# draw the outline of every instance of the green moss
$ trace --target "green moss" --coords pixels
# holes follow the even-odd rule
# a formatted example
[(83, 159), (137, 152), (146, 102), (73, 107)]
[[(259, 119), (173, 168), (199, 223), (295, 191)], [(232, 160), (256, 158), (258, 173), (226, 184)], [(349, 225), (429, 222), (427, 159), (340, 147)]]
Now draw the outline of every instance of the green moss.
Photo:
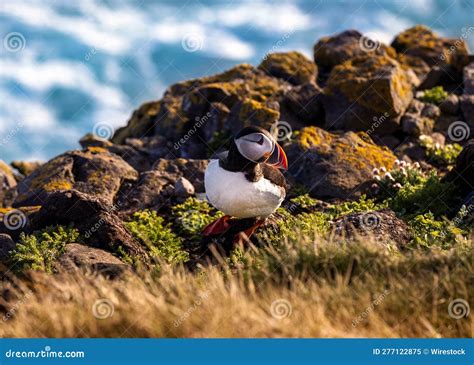
[(162, 217), (158, 216), (155, 211), (145, 210), (133, 214), (131, 222), (125, 222), (126, 226), (134, 237), (147, 247), (149, 252), (152, 257), (162, 259), (169, 263), (179, 263), (189, 261), (189, 254), (182, 249), (182, 239), (173, 233)]
[(332, 218), (337, 218), (344, 215), (360, 212), (365, 212), (377, 210), (382, 209), (387, 207), (387, 202), (381, 202), (377, 203), (374, 199), (369, 199), (363, 194), (358, 201), (350, 201), (335, 205), (329, 209), (328, 214), (330, 214)]
[(71, 227), (55, 226), (53, 227), (48, 227), (42, 230), (34, 232), (30, 236), (23, 233), (20, 234), (20, 240), (13, 251), (10, 254), (10, 261), (15, 270), (21, 271), (31, 269), (44, 271), (48, 273), (52, 273), (54, 269), (54, 264), (59, 257), (65, 252), (66, 244), (76, 242), (79, 236), (79, 232), (75, 229)]
[(444, 90), (442, 86), (437, 86), (431, 89), (425, 90), (421, 93), (420, 99), (425, 102), (438, 105), (442, 103), (448, 96), (448, 93)]
[(225, 150), (229, 148), (231, 140), (231, 136), (229, 132), (227, 131), (215, 131), (211, 139), (207, 144), (207, 150), (208, 156), (209, 158), (213, 154), (221, 149)]
[(445, 218), (441, 219), (436, 219), (432, 213), (425, 213), (427, 214), (418, 215), (408, 222), (414, 236), (414, 238), (411, 245), (415, 247), (420, 246), (427, 247), (438, 246), (444, 249), (449, 249), (458, 241), (462, 240), (462, 234), (467, 233)]
[(207, 202), (199, 200), (193, 197), (187, 199), (184, 203), (172, 207), (172, 213), (176, 223), (175, 227), (180, 235), (183, 235), (190, 239), (199, 240), (201, 232), (204, 227), (218, 218), (224, 215), (222, 212), (217, 211), (208, 204)]
[(429, 136), (423, 135), (419, 137), (420, 145), (425, 148), (426, 155), (429, 160), (433, 163), (437, 165), (444, 166), (454, 165), (458, 156), (462, 150), (462, 146), (456, 143), (451, 144), (447, 144), (443, 146), (433, 142), (433, 139)]

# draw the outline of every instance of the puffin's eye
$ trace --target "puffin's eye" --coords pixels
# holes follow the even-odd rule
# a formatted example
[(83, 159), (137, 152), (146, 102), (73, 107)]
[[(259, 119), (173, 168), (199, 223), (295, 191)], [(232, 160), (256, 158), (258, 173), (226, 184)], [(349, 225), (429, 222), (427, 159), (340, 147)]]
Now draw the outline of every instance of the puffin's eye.
[(256, 142), (257, 143), (260, 145), (263, 145), (264, 141), (264, 139), (263, 135), (260, 135), (259, 141), (258, 139)]

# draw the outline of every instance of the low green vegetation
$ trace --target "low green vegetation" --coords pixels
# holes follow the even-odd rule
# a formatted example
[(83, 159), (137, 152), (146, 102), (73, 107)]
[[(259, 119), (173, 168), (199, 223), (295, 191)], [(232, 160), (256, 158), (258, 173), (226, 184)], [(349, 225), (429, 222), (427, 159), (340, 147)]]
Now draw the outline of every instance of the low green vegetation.
[(18, 272), (30, 269), (44, 271), (51, 274), (54, 270), (55, 261), (65, 252), (66, 244), (76, 242), (79, 237), (79, 232), (75, 229), (71, 227), (55, 226), (51, 226), (28, 235), (21, 233), (19, 241), (15, 248), (10, 254), (11, 266)]
[(462, 148), (458, 143), (448, 144), (442, 146), (437, 143), (434, 143), (432, 138), (429, 136), (424, 135), (420, 136), (420, 145), (425, 148), (427, 159), (428, 157), (429, 162), (441, 166), (447, 166), (455, 164), (456, 159), (462, 150)]
[(169, 224), (166, 224), (163, 218), (157, 215), (156, 211), (144, 210), (133, 214), (131, 221), (124, 223), (134, 237), (147, 247), (149, 252), (152, 257), (163, 260), (169, 263), (181, 263), (189, 260), (189, 255), (182, 247), (182, 238), (173, 233)]
[(421, 93), (420, 99), (425, 102), (434, 104), (438, 105), (442, 103), (448, 96), (448, 93), (444, 90), (442, 86), (437, 86), (433, 88), (425, 90)]

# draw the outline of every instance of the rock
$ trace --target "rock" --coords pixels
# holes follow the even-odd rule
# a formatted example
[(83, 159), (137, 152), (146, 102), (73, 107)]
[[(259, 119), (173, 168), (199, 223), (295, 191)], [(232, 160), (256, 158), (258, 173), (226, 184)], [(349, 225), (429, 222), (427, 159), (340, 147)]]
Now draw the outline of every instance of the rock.
[(177, 197), (176, 185), (178, 180), (184, 177), (193, 186), (195, 193), (200, 193), (204, 192), (204, 172), (207, 166), (207, 160), (190, 160), (180, 159), (170, 160), (160, 159), (155, 164), (152, 169), (141, 174), (137, 182), (124, 186), (118, 199), (120, 206), (120, 210), (128, 214), (135, 211), (152, 208), (156, 210), (162, 209), (174, 203), (173, 199)]
[(404, 160), (408, 162), (416, 161), (418, 162), (425, 161), (426, 153), (424, 148), (420, 146), (419, 142), (412, 139), (409, 139), (397, 147), (394, 151), (400, 160)]
[(272, 76), (283, 79), (295, 85), (299, 85), (314, 81), (315, 81), (317, 73), (317, 68), (314, 63), (301, 53), (293, 51), (294, 52), (275, 53), (267, 55), (258, 67), (260, 69)]
[(402, 248), (408, 244), (413, 237), (407, 224), (402, 220), (396, 217), (395, 213), (389, 209), (377, 210), (379, 211), (352, 213), (337, 219), (333, 222), (334, 234), (338, 237), (352, 241), (359, 239), (367, 240), (368, 239), (383, 245), (394, 243), (397, 247)]
[(434, 125), (433, 120), (428, 118), (422, 117), (412, 114), (405, 114), (402, 118), (401, 123), (403, 132), (409, 135), (418, 136), (422, 134), (428, 134), (432, 132)]
[(64, 253), (58, 260), (59, 266), (67, 270), (75, 269), (74, 267), (90, 269), (89, 270), (101, 273), (103, 275), (113, 278), (120, 276), (125, 272), (131, 270), (131, 267), (120, 260), (107, 251), (75, 243), (68, 243)]
[(329, 77), (325, 92), (324, 106), (326, 114), (325, 128), (365, 131), (370, 131), (378, 135), (390, 134), (398, 128), (401, 117), (413, 98), (412, 85), (406, 71), (394, 60), (385, 56), (365, 56), (350, 60), (334, 68)]
[(463, 94), (468, 95), (474, 95), (474, 62), (466, 66), (463, 70)]
[(0, 233), (0, 263), (8, 261), (9, 257), (9, 252), (13, 250), (14, 249), (16, 245), (14, 241), (12, 239), (10, 235), (6, 234)]
[[(291, 84), (282, 79), (271, 76), (262, 70), (247, 64), (243, 64), (216, 75), (187, 81), (175, 84), (169, 87), (160, 101), (144, 104), (134, 113), (127, 126), (118, 130), (112, 139), (113, 143), (124, 143), (127, 138), (139, 138), (160, 135), (176, 144), (186, 138), (185, 143), (180, 143), (175, 152), (175, 157), (195, 157), (202, 158), (206, 156), (206, 146), (203, 141), (207, 142), (217, 132), (226, 132), (230, 133), (241, 125), (249, 123), (244, 117), (251, 115), (245, 111), (251, 112), (256, 110), (258, 115), (251, 121), (261, 123), (265, 128), (269, 128), (271, 123), (278, 118), (278, 106), (270, 105), (278, 101)], [(238, 121), (238, 126), (231, 125)]]
[(113, 143), (108, 140), (95, 135), (96, 134), (88, 133), (80, 139), (79, 142), (82, 148), (95, 147), (100, 147), (104, 148), (109, 147), (113, 145)]
[(421, 101), (417, 99), (413, 99), (409, 105), (406, 111), (407, 113), (414, 114), (419, 116), (424, 108), (426, 104)]
[(438, 106), (431, 104), (426, 104), (423, 108), (421, 112), (421, 116), (424, 117), (431, 119), (434, 121), (436, 121), (440, 115), (441, 113), (440, 109)]
[(314, 83), (306, 83), (306, 84), (295, 87), (291, 89), (286, 93), (282, 102), (305, 123), (310, 124), (321, 124), (324, 119), (324, 111), (322, 102), (324, 94), (322, 89)]
[(462, 95), (460, 98), (460, 108), (465, 121), (471, 128), (471, 130), (474, 129), (474, 95)]
[(176, 181), (174, 185), (175, 190), (175, 194), (177, 197), (184, 198), (194, 195), (195, 191), (194, 186), (192, 185), (190, 181), (183, 177), (179, 177)]
[(418, 79), (418, 82), (425, 80), (430, 71), (430, 66), (420, 58), (400, 53), (401, 54), (397, 54), (396, 59), (401, 65), (413, 70)]
[(36, 161), (31, 161), (33, 162), (27, 161), (12, 161), (11, 166), (18, 170), (23, 176), (27, 176), (29, 175), (39, 167), (42, 165), (42, 162)]
[(436, 132), (435, 132), (430, 135), (432, 140), (434, 144), (438, 144), (441, 146), (445, 146), (446, 138), (443, 134)]
[(397, 52), (403, 54), (420, 58), (430, 66), (438, 65), (451, 65), (459, 67), (458, 59), (458, 55), (468, 55), (469, 53), (467, 45), (465, 41), (461, 39), (449, 39), (440, 37), (430, 29), (422, 25), (418, 25), (404, 31), (396, 36), (391, 45)]
[(131, 235), (125, 227), (121, 219), (116, 215), (116, 211), (120, 208), (118, 204), (114, 205), (109, 205), (106, 201), (94, 196), (73, 189), (68, 191), (55, 191), (50, 193), (47, 197), (38, 213), (33, 218), (30, 223), (31, 230), (38, 230), (50, 225), (66, 225), (73, 224), (79, 231), (87, 244), (99, 248), (115, 253), (121, 250), (132, 257), (147, 260), (147, 255), (144, 249)]
[(395, 57), (396, 53), (394, 50), (387, 46), (362, 35), (361, 33), (356, 30), (348, 30), (338, 34), (321, 38), (315, 45), (313, 50), (315, 63), (320, 67), (330, 70), (334, 67), (343, 63), (346, 61), (358, 56), (362, 56), (368, 54), (384, 55), (385, 54)]
[(454, 94), (450, 94), (440, 105), (440, 109), (442, 113), (445, 113), (451, 115), (458, 115), (460, 110), (459, 98), (458, 96)]
[(465, 197), (469, 195), (473, 190), (474, 174), (474, 139), (470, 139), (464, 146), (463, 149), (457, 158), (456, 161), (455, 167), (448, 172), (444, 177), (445, 181), (451, 182), (457, 186), (460, 197)]
[(333, 134), (316, 127), (305, 127), (297, 135), (294, 142), (285, 147), (290, 164), (289, 171), (297, 183), (304, 185), (314, 197), (324, 199), (349, 199), (359, 196), (366, 182), (372, 179), (372, 168), (383, 166), (389, 170), (396, 158), (388, 148), (375, 145), (371, 139), (364, 133), (347, 132), (341, 135)]
[(17, 209), (13, 208), (0, 208), (0, 233), (4, 233), (10, 235), (15, 242), (19, 237), (22, 232), (29, 232), (30, 223), (31, 219), (36, 215), (40, 208), (39, 206), (25, 206)]
[(0, 159), (0, 208), (5, 206), (9, 206), (13, 196), (12, 190), (17, 184), (15, 177), (11, 168), (4, 162)]
[(71, 151), (58, 156), (40, 167), (18, 184), (17, 189), (18, 195), (14, 202), (13, 206), (34, 205), (41, 205), (52, 192), (75, 189), (85, 193), (99, 197), (112, 204), (115, 196), (119, 190), (123, 182), (137, 180), (138, 172), (120, 157), (100, 147), (90, 147), (83, 151)]

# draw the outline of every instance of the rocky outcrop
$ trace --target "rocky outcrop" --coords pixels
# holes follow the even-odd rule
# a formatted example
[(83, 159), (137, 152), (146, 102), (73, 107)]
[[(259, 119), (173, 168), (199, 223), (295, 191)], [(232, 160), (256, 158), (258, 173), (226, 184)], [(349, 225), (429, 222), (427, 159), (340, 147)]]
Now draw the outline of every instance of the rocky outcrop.
[(93, 195), (104, 200), (109, 204), (113, 204), (115, 196), (124, 182), (137, 180), (138, 172), (116, 154), (112, 153), (101, 147), (90, 147), (84, 150), (68, 152), (53, 159), (40, 167), (18, 184), (17, 189), (18, 193), (13, 206), (42, 205), (49, 195), (54, 192), (75, 189), (82, 192)]
[(311, 124), (322, 125), (324, 122), (324, 113), (323, 102), (324, 94), (322, 89), (315, 83), (310, 82), (290, 89), (285, 95), (282, 101), (282, 103), (286, 106), (299, 118), (306, 124)]
[(364, 56), (352, 59), (334, 68), (329, 77), (325, 92), (326, 96), (324, 103), (326, 114), (325, 127), (329, 129), (338, 129), (362, 131), (366, 131), (370, 134), (382, 135), (394, 132), (399, 126), (400, 119), (413, 98), (412, 85), (408, 72), (402, 68), (398, 62), (386, 56)]
[(14, 241), (12, 239), (10, 235), (2, 233), (0, 233), (0, 263), (5, 262), (7, 262), (9, 258), (9, 252), (14, 249), (16, 245)]
[(42, 165), (42, 163), (37, 161), (29, 162), (31, 161), (13, 161), (11, 164), (18, 172), (24, 176), (28, 176), (29, 175), (40, 166)]
[(17, 184), (14, 174), (10, 167), (4, 162), (0, 159), (0, 208), (5, 206), (9, 206), (13, 197), (13, 193), (12, 190)]
[(395, 213), (387, 208), (379, 211), (353, 213), (342, 217), (335, 220), (332, 225), (336, 237), (351, 241), (365, 239), (368, 237), (373, 241), (385, 245), (391, 243), (401, 248), (407, 245), (413, 237), (406, 223), (402, 220), (396, 217)]
[(365, 183), (371, 179), (373, 168), (383, 166), (390, 168), (396, 158), (388, 148), (376, 146), (367, 134), (363, 133), (347, 132), (341, 135), (331, 133), (316, 127), (306, 127), (299, 132), (294, 142), (285, 147), (290, 164), (289, 171), (297, 183), (303, 184), (313, 197), (324, 198), (349, 199), (358, 196), (364, 188)]

